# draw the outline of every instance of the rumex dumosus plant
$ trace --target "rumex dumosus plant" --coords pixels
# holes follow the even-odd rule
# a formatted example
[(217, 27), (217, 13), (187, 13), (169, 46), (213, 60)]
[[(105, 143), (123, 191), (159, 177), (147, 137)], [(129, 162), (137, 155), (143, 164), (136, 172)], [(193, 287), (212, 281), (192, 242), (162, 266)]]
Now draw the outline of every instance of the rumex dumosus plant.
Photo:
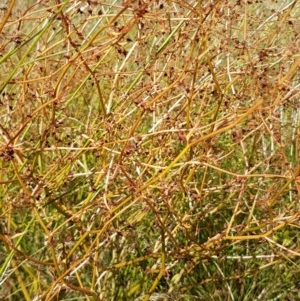
[(0, 294), (3, 300), (283, 300), (299, 300), (299, 178), (300, 174), (299, 149), (299, 3), (295, 1), (155, 1), (5, 1), (0, 7), (1, 67), (0, 98), (1, 110), (0, 237), (1, 241)]

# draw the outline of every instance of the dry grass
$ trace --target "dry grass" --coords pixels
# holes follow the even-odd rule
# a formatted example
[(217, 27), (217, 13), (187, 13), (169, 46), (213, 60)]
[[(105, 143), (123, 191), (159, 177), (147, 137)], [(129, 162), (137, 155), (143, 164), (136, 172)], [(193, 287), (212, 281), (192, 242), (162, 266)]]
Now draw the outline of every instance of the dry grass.
[(2, 300), (293, 300), (299, 300), (299, 215), (300, 178), (299, 31), (298, 20), (300, 7), (298, 1), (157, 1), (15, 1), (0, 4), (1, 71), (0, 94), (1, 133), (0, 190), (0, 295)]

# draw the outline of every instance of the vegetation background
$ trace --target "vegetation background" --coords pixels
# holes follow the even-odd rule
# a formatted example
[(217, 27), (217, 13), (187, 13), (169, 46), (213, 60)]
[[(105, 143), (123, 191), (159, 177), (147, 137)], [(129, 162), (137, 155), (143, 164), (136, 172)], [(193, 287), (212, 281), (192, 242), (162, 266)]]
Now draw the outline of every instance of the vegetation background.
[(300, 156), (299, 46), (300, 18), (298, 1), (190, 0), (89, 1), (61, 0), (7, 0), (0, 3), (0, 59), (1, 69), (0, 92), (0, 138), (1, 148), (0, 169), (0, 300), (254, 300), (300, 300), (300, 255), (299, 238)]

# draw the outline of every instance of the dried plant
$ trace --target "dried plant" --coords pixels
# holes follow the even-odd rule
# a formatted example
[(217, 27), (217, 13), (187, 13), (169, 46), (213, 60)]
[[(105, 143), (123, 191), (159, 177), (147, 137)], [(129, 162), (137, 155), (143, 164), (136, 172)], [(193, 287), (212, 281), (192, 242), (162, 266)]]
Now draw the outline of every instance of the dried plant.
[(299, 300), (299, 232), (300, 160), (299, 9), (299, 1), (184, 0), (44, 1), (11, 1), (0, 4), (0, 61), (1, 67), (0, 106), (0, 203), (0, 297), (4, 300)]

